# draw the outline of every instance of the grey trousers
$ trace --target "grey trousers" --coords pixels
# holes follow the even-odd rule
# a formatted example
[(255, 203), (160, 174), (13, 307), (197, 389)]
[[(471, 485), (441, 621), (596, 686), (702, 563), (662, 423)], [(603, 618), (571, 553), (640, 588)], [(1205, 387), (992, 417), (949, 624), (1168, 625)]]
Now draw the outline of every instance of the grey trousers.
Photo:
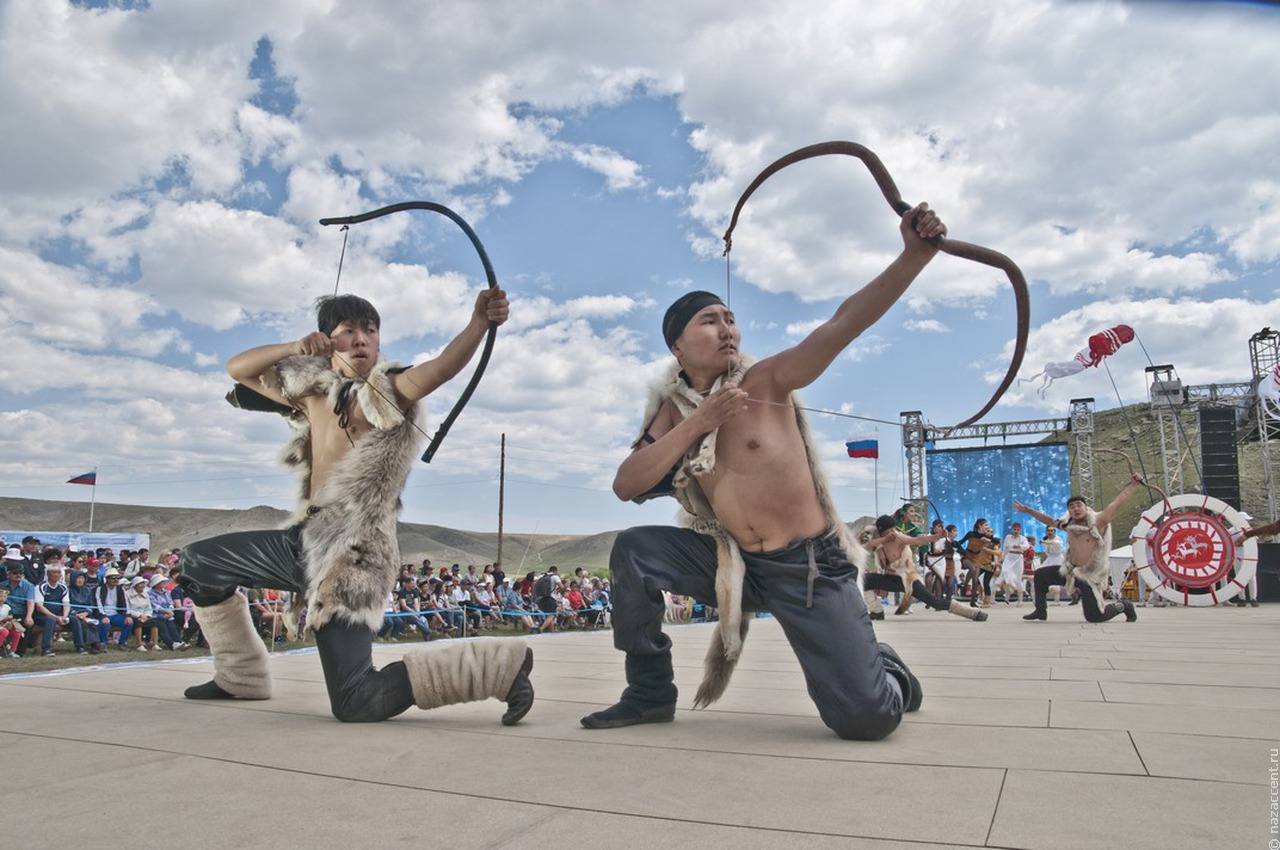
[[(885, 737), (899, 725), (903, 709), (900, 690), (891, 685), (865, 604), (855, 581), (856, 571), (830, 536), (801, 542), (784, 550), (762, 553), (742, 552), (746, 568), (743, 592), (743, 612), (769, 612), (778, 620), (803, 670), (809, 694), (825, 724), (843, 738), (873, 740)], [(661, 631), (666, 606), (661, 591), (690, 596), (708, 605), (715, 605), (716, 550), (713, 539), (687, 529), (662, 526), (642, 526), (619, 533), (611, 554), (614, 646), (630, 655), (655, 655), (670, 650), (670, 639)], [(812, 607), (806, 606), (810, 545), (817, 565)]]
[[(180, 584), (197, 606), (212, 605), (230, 598), (239, 586), (302, 592), (305, 581), (301, 552), (301, 528), (295, 528), (231, 533), (191, 543), (182, 549)], [(373, 630), (335, 619), (314, 633), (334, 717), (345, 722), (376, 722), (403, 713), (414, 704), (412, 689), (404, 662), (393, 662), (378, 671), (372, 664)]]

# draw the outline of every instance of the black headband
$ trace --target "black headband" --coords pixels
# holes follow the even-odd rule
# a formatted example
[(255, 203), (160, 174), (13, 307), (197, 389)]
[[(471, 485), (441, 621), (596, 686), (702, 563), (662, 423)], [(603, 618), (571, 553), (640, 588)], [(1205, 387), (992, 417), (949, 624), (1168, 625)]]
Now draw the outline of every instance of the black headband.
[(724, 306), (724, 302), (714, 293), (703, 291), (692, 291), (684, 295), (670, 306), (664, 316), (662, 326), (664, 340), (668, 348), (672, 347), (692, 318), (700, 311), (708, 306), (717, 305)]

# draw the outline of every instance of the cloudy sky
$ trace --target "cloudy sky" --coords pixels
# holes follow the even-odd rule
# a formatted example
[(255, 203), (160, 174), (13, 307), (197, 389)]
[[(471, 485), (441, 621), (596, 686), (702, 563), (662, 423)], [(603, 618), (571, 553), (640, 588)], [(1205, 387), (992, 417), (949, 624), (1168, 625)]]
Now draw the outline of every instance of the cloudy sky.
[[(608, 485), (637, 428), (646, 385), (668, 361), (658, 328), (664, 307), (688, 288), (727, 289), (720, 239), (737, 197), (760, 169), (789, 150), (824, 140), (853, 139), (879, 153), (907, 200), (937, 207), (955, 236), (1011, 255), (1031, 281), (1032, 333), (1022, 376), (1072, 356), (1092, 333), (1121, 322), (1133, 325), (1146, 352), (1192, 384), (1248, 380), (1248, 335), (1280, 321), (1280, 10), (1266, 4), (964, 0), (817, 3), (800, 0), (645, 2), (356, 2), (348, 0), (160, 0), (146, 2), (0, 1), (0, 317), (5, 344), (0, 363), (0, 495), (89, 501), (90, 489), (62, 482), (97, 467), (99, 502), (200, 507), (289, 506), (293, 482), (273, 462), (287, 429), (277, 417), (231, 409), (223, 363), (247, 346), (299, 338), (311, 328), (311, 301), (333, 290), (344, 233), (316, 222), (414, 198), (448, 204), (478, 231), (514, 306), (482, 385), (431, 465), (418, 465), (406, 490), (404, 519), (478, 530), (497, 528), (499, 435), (507, 434), (506, 529), (581, 534), (673, 518), (675, 503), (619, 504)], [(803, 394), (807, 405), (868, 418), (814, 417), (842, 512), (850, 518), (894, 505), (904, 490), (897, 414), (918, 408), (932, 424), (954, 424), (980, 409), (1009, 363), (1015, 324), (1011, 288), (1000, 273), (941, 255), (894, 308)], [(784, 169), (753, 197), (736, 232), (729, 278), (746, 350), (760, 356), (794, 344), (901, 249), (894, 218), (858, 160), (833, 156)], [(403, 363), (431, 356), (461, 327), (484, 275), (468, 242), (447, 219), (407, 212), (351, 228), (339, 289), (369, 297), (382, 309), (384, 350)], [(1069, 398), (1093, 395), (1101, 408), (1145, 399), (1146, 353), (1129, 345), (1100, 369), (1058, 382), (1040, 399), (1032, 384), (1016, 385), (986, 421), (1065, 416)], [(879, 437), (878, 465), (845, 457), (845, 439)], [(449, 409), (460, 384), (428, 400), (428, 432)]]

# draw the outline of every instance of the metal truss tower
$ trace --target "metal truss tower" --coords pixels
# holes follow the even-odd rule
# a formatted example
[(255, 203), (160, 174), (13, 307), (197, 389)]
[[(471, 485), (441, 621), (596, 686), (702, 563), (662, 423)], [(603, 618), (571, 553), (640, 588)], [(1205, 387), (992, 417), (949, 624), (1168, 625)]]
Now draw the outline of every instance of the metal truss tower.
[[(1163, 476), (1163, 488), (1168, 495), (1182, 494), (1184, 490), (1182, 467), (1182, 453), (1178, 415), (1187, 398), (1181, 382), (1177, 377), (1172, 365), (1152, 365), (1144, 370), (1151, 376), (1149, 399), (1152, 413), (1158, 420)], [(1130, 439), (1138, 438), (1135, 433)]]
[(1078, 492), (1086, 501), (1087, 505), (1096, 505), (1096, 482), (1094, 472), (1094, 457), (1092, 443), (1092, 438), (1094, 431), (1094, 398), (1071, 399), (1069, 419), (1075, 451), (1076, 472), (1078, 483)]
[(932, 520), (928, 509), (925, 461), (927, 430), (920, 411), (902, 411), (900, 415), (902, 426), (902, 443), (906, 460), (906, 485), (907, 499), (916, 506), (917, 515), (924, 519), (924, 528), (929, 528)]

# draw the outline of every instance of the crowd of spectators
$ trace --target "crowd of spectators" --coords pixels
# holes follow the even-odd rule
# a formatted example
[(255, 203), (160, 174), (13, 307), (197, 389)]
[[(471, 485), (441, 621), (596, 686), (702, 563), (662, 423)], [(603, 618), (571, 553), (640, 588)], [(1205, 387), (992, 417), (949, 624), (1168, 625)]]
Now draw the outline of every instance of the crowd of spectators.
[(20, 543), (4, 547), (5, 582), (0, 587), (0, 657), (6, 658), (38, 653), (47, 657), (58, 655), (57, 645), (72, 644), (77, 655), (99, 654), (109, 648), (142, 652), (158, 650), (181, 651), (199, 642), (198, 629), (189, 603), (178, 584), (178, 550), (162, 552), (153, 560), (148, 550), (114, 552), (107, 547), (90, 552), (64, 550), (27, 535)]
[(571, 579), (565, 580), (554, 565), (540, 575), (536, 570), (514, 580), (505, 574), (500, 564), (487, 564), (478, 570), (475, 565), (455, 564), (437, 571), (428, 558), (418, 567), (403, 565), (395, 589), (389, 594), (380, 639), (397, 640), (412, 632), (425, 641), (435, 637), (471, 637), (485, 630), (516, 629), (536, 633), (578, 628), (593, 629), (607, 624), (610, 610), (609, 581), (587, 575), (583, 568), (578, 568)]
[[(0, 659), (28, 655), (55, 656), (71, 647), (80, 656), (114, 651), (180, 651), (204, 645), (192, 605), (179, 586), (179, 553), (176, 549), (153, 555), (146, 549), (116, 553), (107, 547), (90, 552), (67, 551), (27, 536), (21, 543), (2, 547), (6, 579), (0, 586)], [(470, 637), (486, 630), (515, 630), (534, 633), (608, 625), (610, 608), (608, 580), (587, 575), (581, 567), (566, 581), (555, 567), (514, 580), (506, 575), (499, 564), (452, 566), (437, 573), (427, 558), (420, 567), (404, 564), (395, 587), (388, 597), (384, 623), (378, 638), (395, 641), (411, 633), (425, 640), (435, 637)], [(280, 646), (297, 640), (305, 621), (305, 610), (296, 619), (290, 616), (291, 593), (276, 590), (243, 588), (255, 626), (266, 641)]]

